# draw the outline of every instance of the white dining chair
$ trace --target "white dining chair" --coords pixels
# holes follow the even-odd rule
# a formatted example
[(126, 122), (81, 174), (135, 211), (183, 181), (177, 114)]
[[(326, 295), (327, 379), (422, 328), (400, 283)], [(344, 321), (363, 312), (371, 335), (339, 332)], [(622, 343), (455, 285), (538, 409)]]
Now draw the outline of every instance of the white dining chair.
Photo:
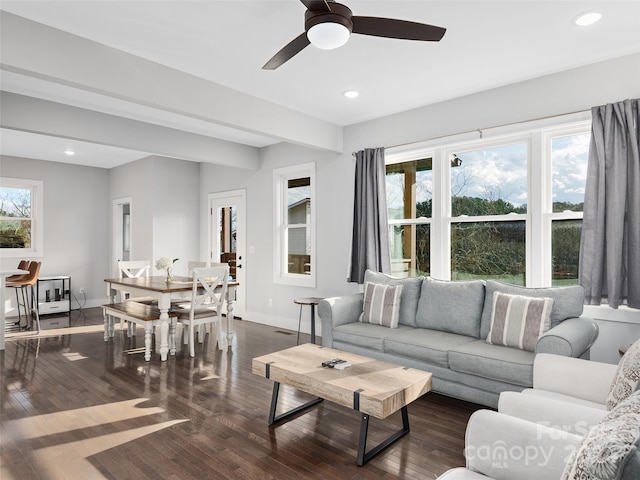
[[(172, 310), (188, 308), (189, 305), (187, 305), (190, 301), (190, 297), (185, 294), (181, 293), (177, 298), (171, 298), (171, 308)], [(188, 271), (188, 275), (191, 279), (193, 275), (193, 270), (196, 268), (202, 268), (211, 266), (205, 261), (188, 261), (187, 265)]]
[[(138, 261), (117, 261), (119, 279), (120, 278), (132, 278), (149, 277), (151, 268), (151, 261), (145, 260), (140, 260)], [(148, 304), (153, 303), (154, 299), (150, 297), (131, 297), (129, 293), (121, 290), (119, 302), (132, 301)], [(120, 330), (124, 328), (125, 322), (127, 325), (127, 331), (128, 335), (135, 335), (136, 331), (136, 325), (121, 319), (120, 324)]]
[[(186, 331), (187, 339), (191, 357), (195, 357), (195, 328), (207, 324), (217, 324), (217, 339), (219, 347), (222, 351), (222, 332), (220, 319), (228, 285), (229, 266), (215, 267), (194, 268), (192, 278), (192, 297), (189, 307), (175, 311), (178, 315), (178, 321), (182, 323)], [(201, 332), (199, 336), (199, 342), (203, 343), (205, 334)]]
[(205, 261), (188, 261), (188, 275), (191, 277), (195, 268), (203, 268), (211, 266)]

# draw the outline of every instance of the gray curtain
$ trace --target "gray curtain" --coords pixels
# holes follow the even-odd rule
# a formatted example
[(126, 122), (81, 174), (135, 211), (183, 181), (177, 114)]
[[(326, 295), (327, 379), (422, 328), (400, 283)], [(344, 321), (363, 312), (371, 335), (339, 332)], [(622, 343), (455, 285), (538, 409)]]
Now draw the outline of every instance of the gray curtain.
[(640, 134), (640, 98), (592, 108), (592, 130), (585, 197), (579, 268), (580, 284), (585, 288), (585, 303), (597, 305), (606, 302), (613, 309), (626, 302), (629, 307), (640, 308)]
[(355, 182), (352, 241), (350, 269), (348, 278), (348, 282), (364, 283), (364, 274), (366, 269), (390, 274), (390, 255), (388, 233), (388, 221), (386, 199), (386, 172), (384, 154), (384, 148), (364, 149), (356, 153)]

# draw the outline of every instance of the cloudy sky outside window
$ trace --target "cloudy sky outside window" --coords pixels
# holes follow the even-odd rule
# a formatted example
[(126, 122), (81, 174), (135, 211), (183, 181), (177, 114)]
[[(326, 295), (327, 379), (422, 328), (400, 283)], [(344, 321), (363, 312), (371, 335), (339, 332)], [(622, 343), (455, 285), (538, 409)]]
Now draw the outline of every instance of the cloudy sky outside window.
[[(456, 153), (462, 164), (451, 168), (451, 184), (452, 196), (463, 196), (494, 200), (500, 199), (512, 203), (516, 208), (528, 204), (527, 179), (527, 157), (528, 147), (525, 142), (476, 150)], [(552, 202), (562, 202), (568, 204), (581, 205), (584, 201), (590, 133), (581, 133), (551, 138), (552, 189)], [(404, 175), (400, 173), (387, 175), (387, 196), (390, 218), (403, 218), (404, 196)], [(431, 199), (433, 190), (433, 178), (431, 170), (423, 170), (416, 173), (416, 202), (420, 203)]]
[(579, 204), (584, 202), (584, 197), (587, 174), (588, 154), (590, 139), (590, 134), (584, 133), (553, 138), (551, 155), (552, 163), (552, 201)]
[(459, 197), (472, 197), (490, 200), (496, 200), (500, 199), (511, 203), (516, 207), (527, 205), (527, 143), (519, 143), (466, 152), (456, 153), (462, 164), (451, 168), (451, 195)]

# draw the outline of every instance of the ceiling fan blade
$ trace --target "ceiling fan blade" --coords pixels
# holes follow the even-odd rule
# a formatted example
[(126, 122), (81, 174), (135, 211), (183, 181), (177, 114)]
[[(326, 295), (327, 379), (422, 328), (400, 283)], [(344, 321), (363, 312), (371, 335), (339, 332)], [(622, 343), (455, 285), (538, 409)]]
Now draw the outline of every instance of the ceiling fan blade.
[(430, 41), (440, 41), (446, 32), (446, 28), (420, 23), (393, 19), (374, 17), (352, 16), (353, 28), (353, 33), (375, 36), (409, 40)]
[(310, 44), (305, 31), (289, 43), (273, 56), (262, 68), (266, 70), (274, 70), (292, 58)]
[(331, 10), (326, 0), (300, 0), (305, 6), (308, 10), (313, 11), (325, 11), (330, 12)]

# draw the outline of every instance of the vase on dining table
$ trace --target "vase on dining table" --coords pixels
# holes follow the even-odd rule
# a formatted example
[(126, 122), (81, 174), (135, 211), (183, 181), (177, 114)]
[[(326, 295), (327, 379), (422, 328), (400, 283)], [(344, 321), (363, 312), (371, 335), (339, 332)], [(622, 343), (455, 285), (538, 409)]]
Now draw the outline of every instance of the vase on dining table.
[(166, 282), (169, 283), (173, 281), (173, 278), (171, 273), (171, 269), (169, 268), (167, 268), (166, 271)]

